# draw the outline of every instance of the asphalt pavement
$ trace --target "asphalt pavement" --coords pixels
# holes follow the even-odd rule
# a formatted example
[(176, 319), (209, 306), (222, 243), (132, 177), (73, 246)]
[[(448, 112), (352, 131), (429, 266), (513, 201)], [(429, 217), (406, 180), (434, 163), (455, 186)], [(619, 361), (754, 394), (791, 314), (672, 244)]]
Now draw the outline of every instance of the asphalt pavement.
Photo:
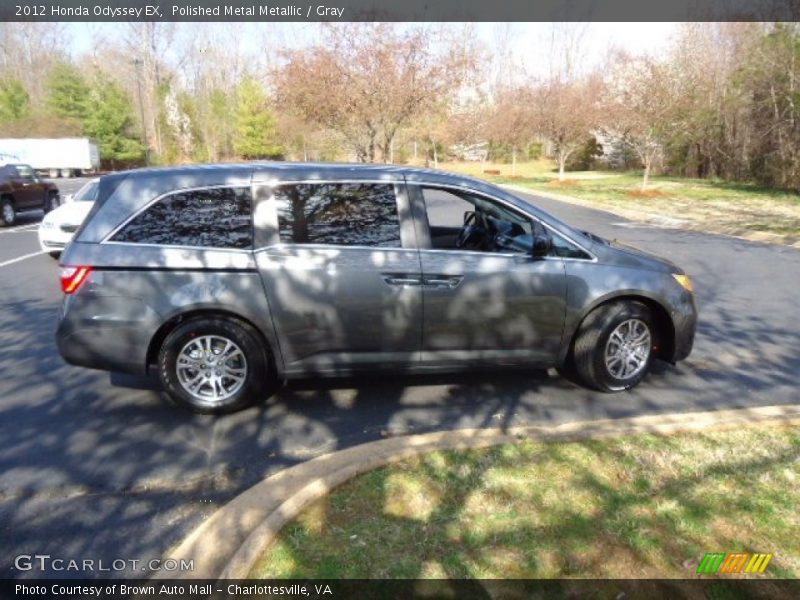
[[(58, 577), (134, 575), (129, 562), (155, 560), (222, 504), (272, 473), (323, 453), (390, 436), (460, 428), (505, 427), (794, 403), (799, 403), (800, 323), (795, 310), (800, 270), (800, 250), (755, 243), (722, 236), (667, 229), (631, 222), (611, 214), (533, 196), (530, 201), (569, 223), (667, 257), (685, 268), (694, 281), (700, 317), (694, 353), (676, 367), (660, 363), (645, 383), (628, 393), (608, 395), (582, 389), (550, 372), (494, 372), (465, 375), (343, 379), (291, 383), (263, 405), (226, 417), (196, 416), (170, 404), (151, 379), (110, 374), (66, 365), (56, 352), (53, 335), (60, 297), (56, 260), (39, 252), (35, 228), (42, 213), (23, 216), (16, 227), (0, 229), (0, 577)], [(14, 568), (15, 556), (37, 554), (73, 560), (126, 561), (126, 571), (20, 571)], [(64, 194), (75, 190), (82, 180), (58, 181)]]

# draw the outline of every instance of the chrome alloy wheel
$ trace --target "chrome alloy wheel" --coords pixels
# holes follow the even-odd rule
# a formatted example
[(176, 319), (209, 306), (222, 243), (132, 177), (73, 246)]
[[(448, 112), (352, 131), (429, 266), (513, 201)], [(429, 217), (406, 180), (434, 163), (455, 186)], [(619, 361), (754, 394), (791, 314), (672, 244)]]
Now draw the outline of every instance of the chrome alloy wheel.
[(619, 380), (628, 380), (637, 376), (647, 365), (652, 346), (651, 333), (646, 323), (639, 319), (632, 318), (624, 321), (615, 328), (609, 337), (605, 349), (605, 365), (610, 375)]
[(184, 346), (178, 355), (176, 363), (176, 370), (179, 383), (187, 393), (204, 404), (212, 405), (224, 401), (238, 392), (245, 382), (247, 375), (247, 362), (243, 352), (233, 341), (218, 335), (207, 335), (193, 339)]

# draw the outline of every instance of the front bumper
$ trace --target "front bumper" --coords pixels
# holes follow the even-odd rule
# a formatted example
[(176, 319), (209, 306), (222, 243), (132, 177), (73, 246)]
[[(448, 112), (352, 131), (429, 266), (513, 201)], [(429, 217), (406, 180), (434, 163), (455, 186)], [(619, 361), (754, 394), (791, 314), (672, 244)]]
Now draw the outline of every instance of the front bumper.
[(688, 357), (692, 350), (695, 337), (698, 315), (693, 295), (687, 292), (680, 303), (672, 309), (671, 314), (674, 330), (674, 336), (672, 356), (670, 362), (675, 363)]
[(38, 231), (39, 242), (42, 250), (46, 252), (54, 252), (63, 250), (70, 241), (71, 241), (73, 234), (64, 232), (57, 228), (47, 228), (47, 229), (40, 227)]

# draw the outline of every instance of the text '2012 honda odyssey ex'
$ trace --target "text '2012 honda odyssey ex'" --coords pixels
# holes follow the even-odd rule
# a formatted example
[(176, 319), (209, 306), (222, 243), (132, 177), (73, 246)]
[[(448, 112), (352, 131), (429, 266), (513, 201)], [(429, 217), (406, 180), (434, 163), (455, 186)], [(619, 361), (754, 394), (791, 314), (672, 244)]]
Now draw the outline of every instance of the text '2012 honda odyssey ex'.
[(504, 190), (480, 181), (442, 172), (394, 166), (256, 163), (138, 170), (101, 177), (96, 204), (61, 258), (61, 284), (65, 293), (57, 334), (58, 351), (71, 364), (141, 374), (156, 372), (171, 398), (199, 412), (232, 412), (265, 397), (276, 380), (384, 369), (403, 373), (459, 370), (479, 366), (569, 367), (586, 386), (605, 391), (627, 390), (640, 382), (656, 357), (674, 363), (690, 354), (697, 316), (690, 281), (681, 269), (667, 261), (578, 231)]

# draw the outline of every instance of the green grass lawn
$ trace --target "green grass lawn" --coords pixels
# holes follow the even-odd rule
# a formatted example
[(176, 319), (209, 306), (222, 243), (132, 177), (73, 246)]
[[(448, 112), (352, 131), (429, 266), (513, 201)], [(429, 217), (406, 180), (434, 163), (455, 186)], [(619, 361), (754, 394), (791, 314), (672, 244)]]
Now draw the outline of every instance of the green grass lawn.
[(796, 577), (800, 570), (800, 427), (761, 424), (750, 427), (666, 436), (649, 435), (575, 443), (541, 443), (529, 441), (482, 450), (437, 452), (378, 469), (351, 480), (306, 510), (298, 519), (287, 525), (250, 574), (254, 577), (331, 578), (531, 578), (580, 577), (615, 578), (692, 577), (705, 552), (774, 553), (765, 575), (747, 577)]
[[(550, 194), (566, 196), (606, 209), (632, 209), (705, 224), (712, 231), (760, 231), (800, 237), (800, 194), (763, 188), (753, 185), (712, 180), (657, 176), (651, 177), (646, 196), (640, 193), (642, 171), (614, 172), (610, 171), (566, 172), (567, 181), (562, 184), (558, 183), (558, 175), (551, 161), (544, 160), (518, 164), (516, 176), (512, 176), (511, 165), (492, 163), (442, 163), (439, 168), (468, 174), (498, 183), (511, 184)], [(500, 171), (499, 175), (485, 174), (484, 170)]]

